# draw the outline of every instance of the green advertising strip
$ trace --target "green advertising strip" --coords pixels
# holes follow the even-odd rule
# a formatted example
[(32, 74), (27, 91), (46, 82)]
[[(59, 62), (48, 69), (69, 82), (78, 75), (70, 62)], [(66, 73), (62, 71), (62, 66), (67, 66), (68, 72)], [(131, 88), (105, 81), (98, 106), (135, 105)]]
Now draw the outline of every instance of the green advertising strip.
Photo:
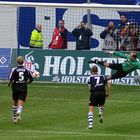
[[(111, 55), (107, 54), (102, 51), (83, 51), (63, 50), (42, 50), (26, 49), (22, 49), (21, 52), (21, 56), (22, 54), (25, 58), (26, 62), (26, 66), (30, 69), (34, 69), (40, 73), (40, 78), (39, 78), (35, 80), (42, 81), (56, 82), (65, 83), (86, 83), (88, 78), (90, 74), (91, 67), (96, 64), (88, 64), (88, 61), (96, 59), (101, 60), (105, 60), (110, 63), (121, 63), (125, 60), (122, 58), (112, 57)], [(120, 79), (112, 80), (112, 83), (117, 84), (125, 84), (136, 85), (140, 83), (134, 83), (133, 77), (136, 75), (140, 75), (140, 70), (136, 70), (138, 71), (133, 72), (125, 77)], [(110, 75), (113, 71), (111, 69), (98, 65), (99, 71), (99, 73), (105, 75)]]

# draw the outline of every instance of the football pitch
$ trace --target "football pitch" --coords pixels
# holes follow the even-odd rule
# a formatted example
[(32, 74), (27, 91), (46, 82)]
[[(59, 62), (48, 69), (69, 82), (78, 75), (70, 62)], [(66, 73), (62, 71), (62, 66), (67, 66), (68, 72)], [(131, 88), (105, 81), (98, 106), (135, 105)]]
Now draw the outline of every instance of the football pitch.
[(35, 83), (30, 85), (29, 84), (28, 96), (22, 114), (22, 118), (21, 122), (17, 124), (13, 124), (12, 120), (12, 116), (11, 106), (12, 102), (11, 97), (11, 89), (5, 84), (0, 84), (0, 140), (140, 140), (140, 86), (119, 86), (113, 85), (111, 88), (111, 97), (106, 100), (104, 111), (104, 124), (99, 124), (98, 111), (96, 107), (94, 117), (95, 119), (94, 124), (94, 128), (90, 130), (87, 129), (88, 123), (87, 117), (88, 109), (88, 104), (89, 94), (87, 85), (81, 84), (49, 84), (47, 83), (43, 84), (39, 84)]

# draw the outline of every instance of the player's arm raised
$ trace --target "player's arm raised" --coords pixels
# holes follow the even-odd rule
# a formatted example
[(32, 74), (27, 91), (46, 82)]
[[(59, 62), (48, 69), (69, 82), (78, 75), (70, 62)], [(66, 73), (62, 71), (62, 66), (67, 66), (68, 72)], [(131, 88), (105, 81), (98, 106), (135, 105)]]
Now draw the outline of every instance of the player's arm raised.
[(128, 55), (129, 54), (125, 54), (120, 52), (114, 52), (113, 55), (119, 57), (127, 59)]
[(128, 55), (120, 52), (112, 51), (106, 51), (105, 53), (116, 56), (116, 57), (127, 58)]

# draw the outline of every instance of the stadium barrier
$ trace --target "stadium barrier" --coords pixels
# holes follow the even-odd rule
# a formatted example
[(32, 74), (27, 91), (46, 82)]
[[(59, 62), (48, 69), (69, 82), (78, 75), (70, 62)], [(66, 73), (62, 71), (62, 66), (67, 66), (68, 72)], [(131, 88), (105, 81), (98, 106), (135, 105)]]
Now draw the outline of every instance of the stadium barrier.
[[(107, 60), (107, 62), (112, 63), (120, 63), (124, 61), (124, 59), (122, 58), (116, 58), (104, 53), (103, 51), (82, 51), (62, 50), (44, 50), (26, 49), (22, 49), (21, 52), (21, 56), (22, 54), (25, 58), (25, 66), (30, 69), (38, 71), (40, 74), (40, 78), (34, 80), (38, 81), (49, 82), (70, 83), (86, 83), (87, 79), (90, 74), (90, 71), (91, 67), (95, 64), (88, 64), (88, 61), (96, 59), (101, 60)], [(140, 70), (136, 70), (138, 71), (133, 72), (125, 77), (120, 79), (112, 80), (113, 85), (114, 84), (120, 84), (135, 85), (140, 84), (133, 81), (133, 77), (136, 75), (140, 75)], [(108, 75), (112, 72), (114, 72), (112, 70), (108, 68), (104, 68), (103, 66), (98, 65), (99, 71), (99, 73), (104, 75)], [(16, 66), (15, 60), (17, 55), (17, 53), (16, 55), (17, 49), (12, 49), (11, 58), (11, 63), (9, 67), (12, 67)], [(7, 79), (8, 75), (5, 75), (5, 79)], [(140, 57), (140, 52), (138, 52), (138, 56)], [(4, 73), (4, 71), (0, 71), (0, 73)], [(0, 67), (2, 67), (2, 63)]]

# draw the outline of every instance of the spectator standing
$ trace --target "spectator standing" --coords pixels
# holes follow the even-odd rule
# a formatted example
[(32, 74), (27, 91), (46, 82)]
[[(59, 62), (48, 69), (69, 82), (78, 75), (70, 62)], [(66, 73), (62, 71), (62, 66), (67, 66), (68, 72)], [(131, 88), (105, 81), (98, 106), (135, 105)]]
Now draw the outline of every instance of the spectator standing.
[(86, 22), (82, 21), (81, 21), (80, 25), (77, 25), (79, 26), (75, 28), (72, 32), (72, 33), (76, 38), (76, 50), (90, 50), (90, 39), (93, 34), (93, 33), (90, 28), (89, 30), (86, 26)]
[(102, 50), (118, 50), (118, 38), (117, 29), (116, 31), (115, 26), (113, 22), (112, 21), (108, 23), (108, 25), (105, 30), (100, 33), (100, 38), (103, 39), (104, 39), (103, 47)]
[(135, 51), (138, 50), (138, 45), (137, 47), (139, 35), (137, 34), (139, 34), (139, 30), (138, 23), (134, 22), (136, 21), (131, 21), (129, 25), (129, 34), (131, 38), (132, 42), (131, 45), (132, 43), (131, 49), (132, 47), (131, 51)]
[(130, 23), (129, 21), (128, 27), (124, 29), (123, 30), (120, 35), (121, 35), (120, 44), (120, 49), (126, 51), (133, 51), (137, 50), (138, 38), (138, 27), (136, 23), (131, 21)]
[(41, 31), (42, 29), (42, 25), (41, 24), (37, 24), (36, 28), (32, 31), (30, 41), (30, 48), (35, 48), (42, 49), (43, 47), (43, 36)]
[(120, 22), (117, 27), (118, 33), (118, 41), (120, 45), (119, 46), (119, 50), (127, 50), (127, 51), (131, 50), (131, 46), (132, 40), (129, 33), (129, 23), (126, 15), (125, 14), (121, 14), (123, 15), (120, 15)]
[(127, 28), (129, 23), (128, 22), (126, 15), (122, 14), (121, 16), (120, 14), (120, 22), (117, 27), (117, 31), (118, 29), (121, 33), (122, 30)]
[(137, 49), (135, 50), (140, 51), (140, 25), (138, 28), (138, 32), (137, 33), (138, 37), (137, 48)]
[(67, 49), (67, 45), (68, 47), (67, 42), (67, 36), (68, 32), (66, 28), (64, 26), (64, 20), (59, 20), (58, 25), (59, 26), (54, 29), (51, 43), (49, 44), (49, 48), (54, 49)]
[(120, 50), (125, 51), (129, 51), (133, 48), (131, 48), (132, 44), (132, 40), (129, 33), (129, 28), (127, 28), (123, 29), (120, 33)]

